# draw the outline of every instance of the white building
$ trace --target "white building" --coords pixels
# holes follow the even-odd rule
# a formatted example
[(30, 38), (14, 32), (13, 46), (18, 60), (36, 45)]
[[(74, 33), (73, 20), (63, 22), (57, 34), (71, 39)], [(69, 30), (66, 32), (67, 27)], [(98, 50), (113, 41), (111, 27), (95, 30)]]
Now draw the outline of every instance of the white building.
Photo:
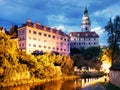
[(27, 20), (27, 22), (22, 26), (18, 29), (18, 44), (20, 49), (26, 51), (26, 53), (34, 53), (32, 52), (37, 51), (50, 52), (48, 53), (54, 52), (58, 52), (60, 54), (69, 55), (70, 51), (70, 43), (69, 36), (65, 34), (65, 33), (60, 30), (56, 30), (55, 28), (51, 28), (47, 26), (43, 26), (39, 23), (33, 23), (29, 20)]
[(82, 18), (81, 27), (81, 32), (71, 32), (69, 33), (70, 39), (70, 44), (71, 48), (78, 48), (82, 47), (86, 48), (91, 47), (98, 47), (99, 45), (99, 38), (98, 34), (95, 33), (97, 32), (94, 32), (90, 31), (91, 22), (89, 17), (87, 8), (85, 8), (84, 14)]

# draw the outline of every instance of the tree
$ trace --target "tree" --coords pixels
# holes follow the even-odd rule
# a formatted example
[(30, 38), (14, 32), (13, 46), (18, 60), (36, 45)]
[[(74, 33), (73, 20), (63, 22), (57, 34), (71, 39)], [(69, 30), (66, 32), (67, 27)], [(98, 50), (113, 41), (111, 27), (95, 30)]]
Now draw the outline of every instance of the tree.
[(109, 45), (108, 46), (110, 54), (109, 56), (111, 56), (111, 59), (112, 63), (116, 62), (119, 57), (120, 51), (119, 50), (120, 36), (120, 16), (116, 16), (116, 17), (113, 21), (110, 17), (110, 19), (108, 23), (105, 27), (105, 31), (108, 32), (108, 43)]
[(18, 34), (18, 30), (17, 32), (18, 26), (16, 25), (14, 25), (10, 28), (9, 35), (11, 35), (11, 38), (17, 38)]

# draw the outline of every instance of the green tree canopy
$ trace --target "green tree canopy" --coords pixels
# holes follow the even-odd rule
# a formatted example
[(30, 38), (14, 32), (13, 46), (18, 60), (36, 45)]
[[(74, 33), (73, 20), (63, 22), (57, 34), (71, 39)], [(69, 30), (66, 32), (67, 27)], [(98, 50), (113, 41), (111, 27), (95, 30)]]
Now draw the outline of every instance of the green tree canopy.
[(112, 63), (116, 62), (118, 60), (120, 53), (119, 47), (120, 43), (120, 16), (116, 16), (114, 20), (111, 19), (111, 17), (108, 23), (105, 27), (105, 31), (108, 32), (108, 44), (110, 55), (108, 56), (111, 56)]

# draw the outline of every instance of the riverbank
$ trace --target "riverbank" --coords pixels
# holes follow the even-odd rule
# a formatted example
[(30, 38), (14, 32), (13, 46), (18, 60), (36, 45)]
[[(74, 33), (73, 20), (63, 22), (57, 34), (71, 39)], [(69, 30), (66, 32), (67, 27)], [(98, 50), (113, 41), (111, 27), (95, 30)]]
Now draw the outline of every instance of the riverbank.
[(44, 83), (57, 80), (73, 80), (81, 77), (79, 76), (62, 76), (60, 77), (48, 79), (42, 79), (34, 78), (22, 80), (11, 82), (6, 82), (0, 83), (0, 87), (4, 87), (15, 86), (26, 84), (34, 84), (35, 85)]

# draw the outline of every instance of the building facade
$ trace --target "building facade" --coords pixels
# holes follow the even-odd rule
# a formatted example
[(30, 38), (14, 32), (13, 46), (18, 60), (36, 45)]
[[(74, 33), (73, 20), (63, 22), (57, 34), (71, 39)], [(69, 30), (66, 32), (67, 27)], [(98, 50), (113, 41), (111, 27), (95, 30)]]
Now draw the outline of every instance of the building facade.
[(47, 26), (43, 26), (39, 23), (33, 23), (29, 20), (27, 20), (27, 22), (18, 29), (18, 44), (20, 49), (26, 51), (26, 53), (33, 53), (34, 51), (38, 51), (49, 52), (49, 53), (53, 52), (57, 52), (62, 55), (69, 55), (70, 51), (70, 43), (69, 36), (60, 30), (56, 30), (55, 28), (51, 28)]
[(120, 78), (119, 80), (120, 76), (120, 62), (116, 62), (118, 63), (114, 63), (110, 68), (109, 76), (110, 82), (111, 83), (120, 88)]
[(71, 32), (69, 33), (70, 39), (70, 44), (71, 48), (78, 48), (82, 47), (86, 48), (93, 47), (98, 47), (99, 45), (99, 38), (98, 34), (95, 33), (97, 32), (94, 32), (90, 31), (91, 22), (89, 17), (87, 8), (85, 8), (83, 18), (82, 16), (81, 27), (81, 32)]

